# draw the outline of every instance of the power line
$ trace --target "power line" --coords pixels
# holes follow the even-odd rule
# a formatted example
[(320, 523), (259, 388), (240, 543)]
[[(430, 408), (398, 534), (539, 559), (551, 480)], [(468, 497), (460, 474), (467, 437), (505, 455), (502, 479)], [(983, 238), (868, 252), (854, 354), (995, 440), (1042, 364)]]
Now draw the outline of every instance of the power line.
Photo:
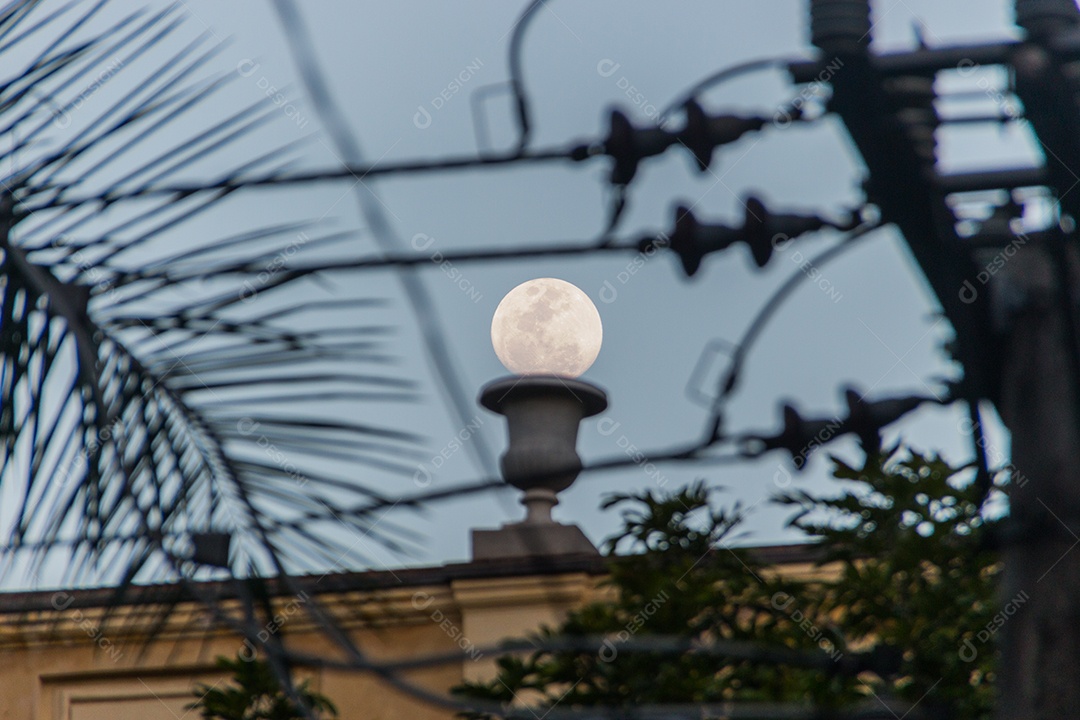
[[(456, 426), (466, 426), (471, 418), (471, 397), (466, 391), (442, 328), (437, 321), (438, 313), (423, 279), (407, 266), (397, 264), (398, 275), (408, 298), (425, 344), (430, 365), (440, 379), (436, 387), (446, 397)], [(301, 14), (291, 0), (274, 0), (274, 4), (303, 77), (315, 104), (326, 123), (336, 146), (350, 165), (361, 162), (362, 153), (354, 134), (350, 130), (344, 115), (329, 90), (314, 54), (314, 47)], [(403, 244), (395, 232), (374, 189), (365, 184), (361, 175), (354, 186), (363, 216), (384, 254), (393, 252)], [(493, 452), (482, 434), (477, 433), (466, 449), (485, 473), (494, 473), (496, 466)]]

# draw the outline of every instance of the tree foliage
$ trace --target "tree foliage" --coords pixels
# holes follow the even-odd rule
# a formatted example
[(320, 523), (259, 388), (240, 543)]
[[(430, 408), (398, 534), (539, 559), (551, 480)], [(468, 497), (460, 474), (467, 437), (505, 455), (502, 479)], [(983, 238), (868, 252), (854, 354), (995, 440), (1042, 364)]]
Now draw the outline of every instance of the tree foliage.
[(295, 685), (295, 693), (312, 713), (307, 715), (282, 691), (280, 683), (267, 662), (253, 659), (219, 657), (216, 662), (218, 669), (232, 674), (232, 685), (225, 686), (198, 684), (192, 692), (199, 700), (186, 706), (186, 710), (198, 710), (204, 720), (303, 720), (310, 717), (315, 719), (337, 717), (337, 709), (328, 698), (309, 689), (308, 680)]
[[(186, 20), (182, 3), (154, 11), (114, 2), (49, 4), (36, 0), (16, 0), (0, 8), (0, 122), (7, 145), (0, 197), (0, 489), (7, 509), (0, 521), (0, 580), (13, 568), (31, 577), (53, 556), (68, 568), (62, 584), (120, 584), (195, 576), (203, 563), (189, 563), (193, 535), (228, 532), (234, 539), (229, 565), (243, 575), (333, 565), (349, 545), (338, 540), (342, 523), (367, 534), (372, 523), (353, 509), (382, 499), (374, 474), (412, 475), (420, 437), (379, 425), (380, 406), (414, 398), (414, 384), (394, 371), (387, 324), (376, 315), (383, 302), (352, 282), (353, 291), (327, 291), (325, 275), (355, 256), (356, 234), (311, 219), (290, 202), (269, 216), (259, 210), (272, 206), (271, 188), (241, 194), (214, 184), (277, 174), (298, 163), (303, 136), (274, 129), (287, 119), (265, 96), (247, 104), (235, 70), (208, 77), (224, 46)], [(396, 548), (413, 536), (383, 522), (370, 536)], [(188, 193), (159, 190), (173, 181), (194, 184)], [(296, 267), (315, 260), (324, 269), (319, 278)]]
[[(545, 627), (532, 639), (539, 643), (568, 638), (604, 638), (595, 652), (544, 648), (527, 656), (509, 655), (498, 659), (498, 676), (488, 683), (465, 683), (454, 690), (468, 697), (539, 706), (611, 705), (631, 708), (651, 704), (734, 701), (799, 702), (822, 708), (844, 708), (886, 700), (915, 703), (924, 710), (947, 709), (956, 718), (986, 717), (991, 707), (995, 660), (992, 639), (980, 646), (975, 639), (994, 619), (998, 562), (985, 543), (988, 526), (979, 489), (964, 480), (965, 468), (953, 467), (940, 458), (892, 449), (853, 467), (834, 457), (836, 479), (846, 481), (838, 495), (823, 498), (803, 491), (785, 492), (774, 500), (797, 510), (790, 522), (817, 541), (821, 558), (809, 572), (778, 574), (746, 550), (731, 546), (743, 516), (739, 509), (717, 510), (710, 505), (711, 491), (701, 482), (674, 494), (647, 492), (613, 497), (606, 506), (622, 508), (623, 529), (605, 545), (610, 558), (609, 598), (573, 610), (559, 627)], [(693, 650), (720, 642), (751, 642), (756, 647), (799, 652), (833, 661), (813, 668), (729, 657)], [(656, 652), (645, 639), (674, 638), (690, 641), (690, 649), (673, 654)], [(876, 658), (876, 672), (842, 672), (860, 658)], [(979, 649), (974, 655), (964, 651), (966, 639)]]

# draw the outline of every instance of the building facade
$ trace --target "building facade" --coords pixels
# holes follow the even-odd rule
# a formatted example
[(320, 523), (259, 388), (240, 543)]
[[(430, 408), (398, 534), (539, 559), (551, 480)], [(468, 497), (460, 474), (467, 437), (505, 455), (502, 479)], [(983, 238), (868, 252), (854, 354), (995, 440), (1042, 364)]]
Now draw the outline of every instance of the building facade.
[[(218, 628), (203, 603), (195, 602), (177, 586), (137, 587), (121, 598), (112, 589), (44, 591), (0, 594), (0, 720), (195, 720), (199, 713), (188, 709), (196, 683), (221, 684), (227, 680), (213, 665), (218, 656), (254, 657), (254, 648), (235, 633)], [(496, 666), (489, 646), (504, 639), (521, 637), (545, 624), (557, 624), (568, 609), (604, 596), (605, 561), (594, 555), (561, 556), (538, 559), (509, 558), (420, 568), (301, 577), (291, 592), (272, 587), (273, 616), (261, 632), (284, 637), (291, 648), (332, 660), (343, 658), (311, 621), (306, 606), (313, 602), (334, 615), (372, 661), (399, 661), (434, 654), (461, 654), (451, 662), (401, 671), (404, 678), (429, 692), (444, 694), (463, 679), (490, 679)], [(415, 699), (370, 673), (319, 668), (298, 673), (335, 702), (343, 720), (447, 720), (454, 712)], [(761, 550), (762, 558), (795, 575), (815, 571), (809, 547), (788, 546)], [(200, 595), (212, 595), (224, 607), (234, 607), (243, 589), (229, 582), (200, 583)], [(158, 624), (166, 605), (172, 608), (163, 624)]]

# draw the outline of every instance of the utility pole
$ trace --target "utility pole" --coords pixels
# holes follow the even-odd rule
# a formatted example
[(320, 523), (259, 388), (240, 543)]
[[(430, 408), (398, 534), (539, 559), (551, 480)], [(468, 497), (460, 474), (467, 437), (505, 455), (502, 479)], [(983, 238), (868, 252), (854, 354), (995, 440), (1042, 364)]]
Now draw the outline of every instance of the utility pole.
[(1076, 547), (1080, 533), (1080, 425), (1077, 421), (1078, 396), (1074, 361), (1073, 319), (1058, 301), (1061, 288), (1051, 255), (1040, 248), (1028, 248), (999, 281), (1019, 299), (1010, 318), (1010, 331), (1004, 349), (1000, 412), (1012, 435), (1012, 460), (1017, 470), (1009, 492), (1010, 514), (1002, 548), (1004, 568), (1000, 606), (1016, 606), (1016, 613), (1003, 617), (997, 718), (1007, 720), (1075, 717), (1080, 707), (1080, 551)]
[[(1023, 594), (1025, 604), (1004, 624), (1001, 649), (999, 719), (1074, 717), (1080, 709), (1080, 554), (1076, 549), (1080, 532), (1080, 354), (1076, 318), (1077, 259), (1075, 234), (1054, 231), (1044, 244), (1026, 247), (993, 291), (1009, 331), (1004, 345), (1000, 411), (1012, 435), (1012, 459), (1022, 479), (1010, 489), (1010, 525), (1003, 548), (1004, 569), (1002, 603), (1006, 605)], [(1080, 120), (1075, 65), (1061, 50), (1080, 27), (1080, 12), (1073, 0), (1047, 1), (1016, 0), (1017, 23), (1027, 31), (1027, 42), (1011, 55), (1017, 93), (1024, 102), (1025, 113), (1044, 148), (1050, 183), (1066, 216), (1080, 219), (1080, 193), (1074, 192), (1080, 163)]]
[[(812, 42), (823, 52), (821, 62), (790, 67), (795, 80), (808, 83), (830, 62), (841, 67), (828, 79), (833, 91), (829, 109), (840, 116), (867, 165), (867, 198), (901, 231), (956, 333), (956, 354), (965, 371), (955, 394), (970, 402), (993, 401), (1012, 435), (1013, 481), (1009, 489), (1010, 515), (1002, 540), (1003, 574), (998, 717), (1002, 720), (1054, 720), (1080, 715), (1080, 348), (1076, 288), (1080, 288), (1080, 266), (1075, 225), (1080, 216), (1080, 15), (1075, 0), (1016, 0), (1016, 22), (1027, 34), (1023, 41), (875, 55), (869, 47), (873, 35), (869, 0), (810, 0)], [(935, 79), (941, 71), (974, 71), (987, 64), (1007, 67), (1028, 123), (1044, 150), (1045, 166), (946, 176), (938, 169), (934, 131), (942, 122), (935, 108)], [(960, 237), (950, 195), (983, 190), (1009, 191), (1002, 224), (984, 223), (985, 231), (972, 238)], [(1025, 236), (1017, 228), (1013, 190), (1019, 187), (1046, 187), (1060, 208), (1061, 226)]]

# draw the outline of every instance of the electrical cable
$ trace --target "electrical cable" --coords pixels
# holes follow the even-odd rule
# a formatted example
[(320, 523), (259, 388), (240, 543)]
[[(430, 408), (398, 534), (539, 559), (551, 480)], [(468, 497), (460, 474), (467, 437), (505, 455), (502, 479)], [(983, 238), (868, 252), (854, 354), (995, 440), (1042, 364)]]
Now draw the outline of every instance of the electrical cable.
[(662, 127), (670, 114), (683, 107), (690, 101), (695, 99), (704, 91), (722, 83), (750, 73), (772, 68), (783, 68), (793, 63), (804, 62), (805, 58), (785, 58), (773, 57), (747, 61), (727, 67), (713, 73), (698, 81), (663, 109), (657, 118), (657, 125)]
[[(361, 181), (371, 178), (426, 172), (435, 172), (527, 163), (541, 163), (570, 160), (575, 162), (602, 155), (602, 149), (594, 145), (576, 145), (569, 148), (556, 148), (521, 154), (472, 155), (460, 157), (450, 157), (439, 160), (410, 160), (394, 163), (356, 164), (343, 163), (340, 169), (298, 173), (284, 173), (247, 177), (228, 176), (210, 182), (163, 185), (146, 185), (123, 191), (112, 191), (96, 195), (56, 199), (31, 207), (19, 205), (18, 216), (27, 216), (44, 210), (77, 208), (86, 205), (98, 205), (104, 208), (124, 200), (158, 197), (173, 197), (180, 199), (196, 194), (224, 191), (230, 192), (252, 187), (301, 185), (332, 181)], [(29, 188), (31, 193), (39, 193), (48, 190), (64, 190), (69, 186), (38, 187)]]
[[(292, 0), (274, 0), (274, 5), (305, 83), (320, 115), (324, 119), (335, 145), (348, 164), (361, 163), (361, 150), (340, 108), (334, 100), (316, 61), (313, 44), (302, 15)], [(467, 426), (471, 417), (471, 398), (466, 392), (441, 326), (437, 321), (438, 314), (423, 279), (411, 269), (401, 269), (398, 274), (425, 343), (429, 363), (439, 379), (437, 386), (442, 390), (457, 426)], [(391, 253), (403, 245), (393, 228), (374, 189), (361, 180), (354, 184), (362, 214), (384, 254)], [(485, 473), (494, 474), (496, 466), (495, 457), (483, 435), (476, 434), (466, 450)]]
[[(708, 424), (707, 438), (718, 438), (722, 421), (723, 407), (736, 388), (746, 357), (768, 322), (775, 314), (784, 302), (808, 276), (801, 268), (781, 284), (755, 316), (734, 349), (727, 372), (722, 376)], [(879, 223), (873, 222), (859, 227), (847, 233), (844, 238), (831, 247), (808, 260), (807, 265), (815, 267), (819, 267), (841, 255), (856, 245), (857, 241), (883, 226)]]
[(523, 77), (522, 48), (527, 27), (544, 4), (545, 0), (532, 0), (516, 21), (514, 25), (508, 49), (508, 64), (510, 76), (510, 86), (514, 96), (519, 135), (516, 145), (516, 154), (523, 154), (529, 141), (532, 129), (529, 104)]

